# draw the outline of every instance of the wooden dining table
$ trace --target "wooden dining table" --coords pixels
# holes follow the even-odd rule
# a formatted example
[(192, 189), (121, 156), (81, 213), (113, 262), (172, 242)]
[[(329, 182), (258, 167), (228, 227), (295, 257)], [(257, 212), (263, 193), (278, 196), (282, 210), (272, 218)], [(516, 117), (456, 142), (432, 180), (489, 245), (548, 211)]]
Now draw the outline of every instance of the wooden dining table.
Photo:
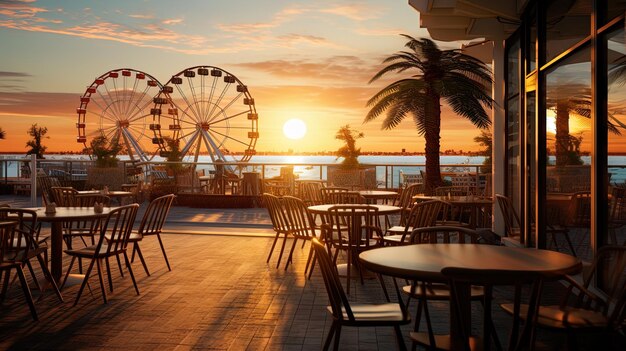
[[(582, 269), (582, 265), (579, 259), (569, 255), (553, 251), (524, 248), (471, 244), (421, 244), (405, 246), (394, 246), (375, 249), (364, 252), (359, 255), (360, 264), (368, 270), (385, 275), (417, 281), (448, 283), (441, 271), (445, 267), (459, 267), (475, 269), (517, 271), (530, 271), (540, 273), (545, 280), (556, 280), (566, 275), (579, 273)], [(461, 340), (462, 334), (458, 327), (458, 313), (451, 302), (450, 307), (450, 336), (438, 336), (439, 340), (445, 339), (444, 344)], [(459, 300), (467, 303), (462, 309), (465, 313), (469, 313), (470, 304), (469, 289), (459, 292), (464, 295)], [(421, 344), (428, 344), (429, 339), (427, 332), (414, 334)]]
[(55, 280), (59, 282), (62, 275), (63, 255), (63, 222), (91, 220), (101, 219), (107, 217), (112, 210), (117, 207), (104, 207), (102, 213), (96, 213), (93, 207), (56, 207), (56, 213), (47, 213), (43, 207), (29, 208), (36, 211), (38, 221), (51, 223), (50, 263), (50, 271)]
[(117, 203), (120, 204), (123, 198), (132, 196), (134, 194), (133, 193), (129, 191), (115, 190), (109, 190), (108, 192), (104, 192), (100, 190), (84, 190), (82, 191), (78, 191), (79, 196), (80, 195), (91, 195), (100, 194), (116, 199)]
[(379, 200), (384, 200), (395, 199), (398, 195), (398, 193), (394, 191), (382, 190), (358, 190), (359, 194), (365, 198), (369, 203), (375, 204)]

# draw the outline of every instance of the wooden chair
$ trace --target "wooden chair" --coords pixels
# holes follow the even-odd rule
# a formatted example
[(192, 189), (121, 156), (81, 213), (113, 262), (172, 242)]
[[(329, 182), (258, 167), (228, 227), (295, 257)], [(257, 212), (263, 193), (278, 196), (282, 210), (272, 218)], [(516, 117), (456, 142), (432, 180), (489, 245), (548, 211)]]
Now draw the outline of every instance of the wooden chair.
[(51, 284), (55, 293), (61, 302), (63, 302), (63, 298), (53, 277), (48, 269), (45, 255), (47, 248), (39, 245), (35, 237), (37, 225), (37, 215), (35, 211), (23, 209), (0, 208), (0, 278), (4, 272), (4, 276), (0, 301), (3, 301), (6, 295), (9, 283), (11, 280), (11, 271), (15, 269), (18, 277), (33, 319), (38, 321), (38, 316), (34, 304), (31, 292), (23, 272), (24, 266), (27, 266), (38, 289), (43, 292), (43, 287), (40, 285), (30, 262), (31, 259), (37, 258), (38, 262), (46, 280)]
[(413, 196), (424, 192), (424, 187), (422, 183), (416, 183), (408, 186), (402, 190), (399, 197), (394, 202), (394, 206), (402, 207), (402, 213), (401, 211), (399, 226), (404, 226), (406, 223), (406, 219), (414, 203)]
[[(292, 260), (293, 252), (295, 248), (297, 241), (302, 239), (304, 244), (305, 243), (313, 238), (321, 237), (321, 231), (317, 229), (312, 215), (308, 210), (307, 206), (304, 201), (298, 198), (289, 196), (285, 196), (282, 200), (285, 208), (288, 226), (288, 235), (293, 237), (292, 245), (290, 251), (287, 262), (285, 266), (285, 271)], [(310, 249), (305, 269), (305, 275), (309, 272), (309, 278), (312, 271), (314, 263), (312, 260), (312, 248)], [(309, 271), (309, 266), (312, 261), (311, 270)]]
[(65, 285), (66, 281), (77, 258), (91, 259), (75, 301), (74, 306), (76, 306), (88, 281), (95, 264), (98, 275), (103, 299), (104, 303), (107, 303), (106, 291), (104, 285), (101, 265), (101, 261), (105, 260), (110, 290), (113, 291), (113, 286), (110, 267), (108, 258), (115, 257), (120, 263), (120, 255), (123, 255), (127, 267), (137, 295), (139, 295), (139, 291), (137, 285), (127, 253), (127, 246), (139, 205), (137, 204), (131, 204), (113, 209), (106, 218), (101, 228), (99, 242), (95, 245), (78, 249), (71, 249), (65, 250), (66, 254), (72, 257), (72, 259), (69, 266), (62, 285)]
[(281, 198), (265, 192), (262, 196), (262, 200), (265, 206), (268, 210), (269, 215), (273, 225), (273, 229), (276, 233), (273, 243), (267, 258), (266, 263), (269, 263), (276, 244), (282, 235), (284, 237), (276, 267), (277, 269), (280, 264), (286, 243), (289, 230), (288, 221)]
[[(608, 240), (610, 244), (614, 245), (618, 245), (617, 232), (618, 229), (623, 227), (626, 223), (626, 188), (614, 186), (612, 189), (610, 206), (609, 215), (609, 220), (608, 227), (609, 231)], [(626, 245), (625, 241), (622, 245)]]
[(380, 239), (382, 232), (378, 223), (379, 219), (378, 211), (377, 207), (367, 205), (345, 204), (338, 204), (329, 208), (328, 221), (322, 225), (324, 241), (327, 243), (329, 247), (335, 250), (333, 261), (336, 262), (339, 251), (343, 251), (347, 253), (347, 284), (346, 289), (348, 294), (350, 294), (351, 267), (354, 265), (358, 272), (363, 285), (363, 273), (360, 267), (358, 259), (359, 253), (380, 246)]
[(338, 192), (331, 192), (326, 194), (323, 201), (327, 204), (366, 204), (367, 200), (358, 192), (348, 191), (342, 191)]
[(339, 192), (348, 192), (349, 190), (350, 189), (339, 187), (322, 187), (320, 190), (321, 195), (322, 199), (325, 204), (331, 204), (330, 199), (329, 197), (333, 195), (330, 195)]
[[(503, 215), (505, 224), (505, 236), (516, 238), (520, 237), (521, 221), (510, 199), (503, 195), (495, 194), (500, 209)], [(562, 227), (559, 225), (553, 225), (549, 223), (546, 226), (546, 233), (551, 235), (553, 244), (558, 252), (559, 251), (559, 247), (555, 236), (562, 235), (568, 245), (572, 255), (576, 257), (576, 252), (574, 248), (567, 228)]]
[(58, 206), (71, 206), (72, 200), (74, 196), (78, 195), (78, 191), (71, 187), (51, 187), (52, 195), (53, 202)]
[(328, 295), (330, 303), (327, 309), (331, 314), (333, 318), (333, 322), (328, 335), (323, 346), (323, 350), (328, 350), (334, 337), (334, 350), (338, 350), (342, 326), (368, 327), (383, 326), (393, 326), (398, 344), (400, 350), (406, 350), (400, 326), (410, 323), (411, 319), (403, 305), (402, 300), (398, 295), (398, 303), (369, 304), (359, 303), (350, 303), (342, 287), (336, 267), (325, 248), (324, 244), (320, 243), (315, 237), (311, 240), (316, 259), (319, 263), (325, 285)]
[(175, 173), (176, 193), (202, 193), (203, 189), (198, 175), (193, 167), (187, 167), (181, 170), (180, 170)]
[[(63, 238), (69, 250), (73, 248), (73, 239), (80, 238), (85, 247), (88, 245), (84, 238), (89, 238), (91, 242), (91, 246), (95, 244), (95, 237), (98, 233), (101, 220), (88, 220), (84, 221), (69, 221), (63, 223)], [(66, 206), (77, 207), (93, 207), (97, 203), (102, 204), (106, 207), (110, 207), (110, 199), (108, 196), (101, 194), (81, 194), (70, 192), (68, 192), (63, 195)]]
[[(492, 349), (492, 342), (498, 351), (502, 349), (498, 335), (495, 331), (492, 313), (493, 290), (494, 286), (515, 286), (514, 305), (520, 306), (522, 285), (531, 285), (528, 307), (524, 319), (532, 322), (542, 287), (542, 278), (538, 273), (531, 271), (523, 271), (475, 269), (454, 267), (447, 267), (442, 270), (442, 274), (449, 279), (451, 297), (451, 301), (457, 315), (457, 326), (461, 333), (460, 347), (455, 344), (454, 349), (469, 351), (478, 349), (488, 351)], [(469, 328), (472, 320), (471, 312), (465, 308), (467, 304), (461, 291), (466, 289), (469, 285), (482, 287), (484, 292), (482, 321), (483, 319), (482, 335), (478, 337), (471, 336)], [(519, 333), (520, 318), (516, 316), (513, 320), (509, 340), (508, 350), (520, 350), (526, 348), (533, 338), (533, 323), (525, 323), (523, 330)], [(456, 341), (449, 338), (440, 344), (446, 343), (450, 344)]]
[(150, 236), (156, 236), (159, 242), (160, 247), (168, 269), (170, 272), (171, 269), (164, 247), (160, 234), (174, 200), (176, 196), (172, 194), (162, 196), (151, 201), (143, 216), (137, 231), (133, 231), (129, 237), (128, 242), (133, 244), (133, 250), (131, 260), (131, 264), (134, 260), (135, 252), (139, 257), (141, 262), (147, 275), (150, 276), (148, 268), (138, 243), (143, 240), (143, 238)]
[[(567, 333), (567, 344), (564, 349), (575, 348), (577, 335), (588, 333), (594, 333), (602, 336), (601, 342), (610, 343), (614, 341), (609, 333), (623, 332), (626, 318), (626, 246), (605, 246), (598, 251), (590, 267), (589, 274), (581, 282), (574, 277), (566, 276), (564, 280), (568, 287), (566, 292), (561, 301), (560, 305), (542, 306), (538, 308), (536, 323), (538, 327)], [(523, 320), (528, 320), (524, 313), (531, 308), (526, 305), (521, 305), (517, 312)], [(515, 306), (511, 304), (502, 304), (501, 307), (510, 314), (515, 315)], [(615, 345), (597, 345), (598, 349), (614, 349)], [(592, 282), (596, 282), (599, 287), (592, 287)], [(603, 292), (598, 292), (599, 288)]]
[(383, 243), (386, 245), (399, 245), (408, 244), (411, 233), (414, 229), (434, 226), (437, 218), (444, 204), (444, 203), (438, 200), (432, 200), (415, 204), (411, 209), (410, 213), (406, 216), (405, 225), (401, 226), (394, 226), (386, 230), (386, 235), (382, 237)]
[(323, 187), (323, 182), (302, 182), (299, 187), (300, 191), (300, 196), (301, 198), (307, 206), (319, 205), (324, 203), (321, 191)]
[[(432, 325), (428, 308), (428, 301), (450, 301), (450, 287), (446, 284), (423, 281), (419, 282), (415, 281), (412, 284), (404, 286), (401, 290), (412, 299), (416, 299), (418, 302), (414, 331), (418, 333), (421, 320), (422, 312), (424, 313), (428, 335), (428, 345), (426, 345), (434, 348), (437, 344)], [(456, 243), (461, 244), (470, 243), (475, 244), (479, 242), (480, 236), (476, 231), (465, 227), (443, 226), (434, 226), (433, 225), (414, 229), (410, 234), (408, 244), (435, 244), (439, 243), (443, 244)], [(470, 296), (472, 300), (479, 300), (484, 296), (482, 288), (476, 287), (472, 287), (470, 291)], [(418, 338), (416, 342), (421, 343), (424, 341)]]

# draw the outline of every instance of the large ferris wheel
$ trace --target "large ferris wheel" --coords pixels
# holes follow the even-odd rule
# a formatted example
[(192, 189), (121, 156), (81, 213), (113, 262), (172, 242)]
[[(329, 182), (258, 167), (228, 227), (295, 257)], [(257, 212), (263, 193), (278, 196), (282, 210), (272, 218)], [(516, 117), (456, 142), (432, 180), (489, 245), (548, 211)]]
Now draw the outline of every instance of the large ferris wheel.
[(122, 144), (132, 161), (148, 161), (154, 153), (146, 150), (142, 142), (151, 136), (147, 129), (147, 119), (151, 114), (151, 108), (154, 103), (154, 98), (162, 89), (161, 83), (149, 74), (134, 69), (124, 68), (109, 71), (95, 79), (80, 98), (80, 105), (77, 109), (78, 121), (76, 125), (78, 132), (77, 142), (82, 143), (87, 147), (88, 139), (103, 135), (107, 140)]
[[(220, 161), (224, 162), (233, 161), (246, 162), (255, 154), (255, 147), (258, 136), (258, 116), (253, 98), (245, 85), (234, 75), (217, 67), (209, 66), (196, 66), (184, 70), (175, 75), (164, 85), (159, 93), (154, 99), (154, 105), (151, 111), (153, 122), (149, 127), (154, 133), (153, 142), (159, 145), (159, 149), (164, 153), (169, 151), (168, 142), (173, 141), (179, 145), (181, 154), (197, 162), (200, 155), (208, 154), (213, 162)], [(229, 161), (224, 157), (229, 154)]]

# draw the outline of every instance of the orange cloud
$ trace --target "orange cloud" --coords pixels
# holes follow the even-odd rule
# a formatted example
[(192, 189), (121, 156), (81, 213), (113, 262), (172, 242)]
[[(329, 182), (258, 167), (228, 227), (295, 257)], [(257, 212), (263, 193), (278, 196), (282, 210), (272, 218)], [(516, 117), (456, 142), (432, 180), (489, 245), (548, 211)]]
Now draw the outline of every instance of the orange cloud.
[(332, 14), (345, 17), (357, 21), (364, 21), (370, 19), (376, 18), (378, 17), (376, 13), (380, 10), (375, 8), (370, 7), (360, 4), (352, 4), (350, 5), (340, 5), (320, 10), (320, 12)]

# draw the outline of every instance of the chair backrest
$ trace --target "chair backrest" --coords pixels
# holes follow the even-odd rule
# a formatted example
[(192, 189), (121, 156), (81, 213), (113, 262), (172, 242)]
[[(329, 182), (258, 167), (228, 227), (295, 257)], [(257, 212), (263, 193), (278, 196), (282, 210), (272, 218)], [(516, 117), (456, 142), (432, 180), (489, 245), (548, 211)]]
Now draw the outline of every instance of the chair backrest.
[(350, 321), (355, 321), (354, 315), (340, 281), (336, 266), (332, 261), (324, 245), (315, 238), (311, 240), (316, 259), (319, 264), (322, 275), (328, 296), (333, 316), (336, 320), (343, 320), (344, 318), (343, 311), (344, 309)]
[(12, 232), (8, 231), (2, 234), (5, 236), (0, 244), (3, 248), (4, 253), (12, 253), (7, 261), (24, 260), (29, 259), (28, 255), (29, 251), (38, 247), (37, 237), (38, 233), (37, 220), (37, 214), (34, 210), (11, 208), (0, 208), (0, 221), (7, 222), (14, 222), (12, 228)]
[(371, 241), (375, 236), (379, 237), (383, 235), (380, 228), (379, 221), (378, 208), (374, 206), (353, 204), (338, 204), (329, 208), (328, 213), (328, 225), (330, 232), (325, 235), (325, 239), (330, 241), (334, 246), (343, 248), (356, 247), (360, 249), (366, 250), (377, 245)]
[(329, 195), (334, 193), (341, 192), (348, 192), (349, 189), (340, 187), (322, 187), (320, 190), (321, 196), (324, 203), (329, 204), (333, 202), (328, 202), (329, 200)]
[(284, 196), (282, 201), (285, 208), (288, 223), (289, 231), (294, 237), (305, 238), (310, 238), (315, 237), (315, 222), (304, 201), (298, 198), (290, 196)]
[(424, 202), (416, 203), (412, 208), (406, 218), (405, 225), (405, 233), (409, 232), (411, 229), (434, 226), (438, 216), (445, 204), (444, 202), (437, 200), (430, 200)]
[(364, 204), (368, 201), (358, 192), (348, 191), (342, 191), (340, 192), (333, 192), (326, 194), (324, 202), (327, 204)]
[(506, 236), (512, 237), (519, 235), (519, 231), (518, 231), (521, 227), (521, 222), (519, 217), (514, 208), (512, 203), (510, 199), (504, 195), (496, 194), (496, 198), (500, 209), (504, 218)]
[(68, 206), (79, 207), (92, 207), (96, 203), (102, 204), (106, 207), (110, 207), (110, 199), (107, 195), (101, 194), (77, 194), (69, 199)]
[(622, 187), (613, 186), (611, 195), (611, 202), (609, 220), (613, 223), (617, 224), (621, 224), (626, 223), (626, 188)]
[(72, 200), (74, 196), (78, 195), (78, 191), (71, 187), (51, 187), (53, 203), (54, 201), (57, 206), (71, 206)]
[(394, 205), (407, 209), (411, 207), (416, 202), (411, 198), (418, 194), (423, 193), (423, 183), (415, 183), (408, 186), (402, 190), (399, 196), (395, 201)]
[[(520, 318), (520, 314), (514, 313), (509, 346), (508, 350), (517, 350), (528, 345), (521, 345), (525, 343), (532, 342), (530, 336), (534, 323), (525, 323), (523, 332), (518, 334), (518, 328), (521, 320), (532, 321), (537, 307), (542, 285), (542, 277), (537, 272), (529, 271), (523, 271), (476, 269), (453, 267), (445, 267), (441, 272), (449, 281), (451, 296), (451, 302), (458, 316), (457, 322), (464, 343), (463, 350), (470, 351), (470, 332), (467, 328), (471, 320), (471, 314), (462, 314), (462, 306), (466, 305), (469, 301), (462, 301), (459, 292), (460, 285), (470, 284), (484, 287), (483, 317), (482, 340), (484, 344), (482, 350), (491, 350), (492, 340), (499, 343), (497, 336), (492, 334), (493, 330), (492, 310), (493, 286), (516, 286), (514, 302), (516, 306), (515, 311), (519, 310), (522, 290), (520, 285), (527, 284), (532, 284), (529, 300), (529, 307), (524, 318)], [(497, 349), (501, 349), (500, 345), (497, 345)], [(464, 320), (464, 316), (470, 320)]]
[[(609, 318), (609, 325), (617, 327), (623, 324), (626, 317), (626, 246), (606, 246), (599, 249), (595, 257), (590, 268), (591, 274), (587, 276), (583, 283), (584, 288), (589, 288), (592, 282), (596, 281), (600, 289), (604, 292), (603, 297), (605, 298), (591, 299), (588, 295), (580, 294), (575, 300), (575, 307), (595, 310), (601, 312)], [(576, 291), (571, 286), (568, 291), (568, 295), (575, 295)]]
[(138, 231), (142, 236), (160, 234), (168, 214), (176, 195), (172, 194), (167, 194), (151, 201), (143, 216), (139, 226)]
[(586, 227), (590, 225), (591, 217), (591, 196), (590, 192), (586, 191), (581, 191), (573, 194), (571, 198), (570, 207), (570, 217), (574, 226)]
[(323, 204), (324, 202), (322, 197), (321, 190), (323, 186), (322, 182), (304, 182), (300, 184), (301, 199), (309, 206)]
[(101, 249), (106, 242), (107, 246), (106, 251), (108, 253), (122, 251), (126, 249), (129, 237), (132, 231), (133, 226), (139, 206), (138, 204), (128, 204), (130, 205), (121, 206), (112, 210), (105, 219), (101, 227), (101, 236), (96, 249), (95, 252), (102, 252)]
[(434, 192), (436, 196), (466, 196), (473, 193), (472, 192), (469, 186), (444, 186), (442, 187), (437, 187)]
[(285, 210), (282, 201), (282, 199), (272, 194), (264, 193), (262, 196), (262, 200), (268, 210), (273, 227), (274, 231), (282, 233), (287, 233), (289, 229), (288, 222)]
[(480, 239), (480, 235), (475, 230), (463, 227), (447, 226), (431, 226), (427, 227), (419, 228), (413, 230), (410, 237), (410, 244), (441, 243), (478, 243)]

